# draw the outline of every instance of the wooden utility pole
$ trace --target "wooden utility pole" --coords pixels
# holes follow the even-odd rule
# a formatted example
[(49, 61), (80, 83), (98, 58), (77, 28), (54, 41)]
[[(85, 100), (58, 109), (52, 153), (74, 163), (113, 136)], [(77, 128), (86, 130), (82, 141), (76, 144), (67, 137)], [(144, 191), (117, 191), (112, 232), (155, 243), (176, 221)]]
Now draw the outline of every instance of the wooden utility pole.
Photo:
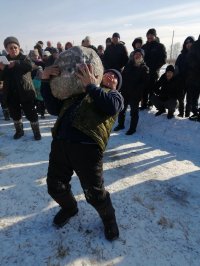
[(174, 35), (174, 31), (173, 29), (172, 40), (170, 52), (170, 63), (172, 63), (172, 55), (173, 47)]

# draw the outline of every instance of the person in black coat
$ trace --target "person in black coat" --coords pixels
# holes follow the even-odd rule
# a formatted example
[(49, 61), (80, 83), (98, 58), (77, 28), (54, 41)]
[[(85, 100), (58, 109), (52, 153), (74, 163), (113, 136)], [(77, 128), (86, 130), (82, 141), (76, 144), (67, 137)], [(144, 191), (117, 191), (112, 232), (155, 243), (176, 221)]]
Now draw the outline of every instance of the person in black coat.
[(125, 46), (121, 41), (120, 43), (120, 37), (119, 33), (114, 33), (112, 37), (112, 41), (111, 45), (107, 46), (105, 51), (104, 54), (104, 61), (103, 61), (105, 70), (106, 69), (115, 69), (121, 72), (126, 64), (127, 64), (129, 57), (128, 59), (128, 54), (127, 50)]
[(125, 67), (122, 73), (122, 78), (123, 82), (121, 91), (122, 95), (124, 98), (124, 108), (120, 113), (118, 117), (118, 125), (114, 128), (114, 132), (119, 130), (124, 129), (125, 116), (128, 105), (130, 105), (130, 112), (131, 120), (129, 129), (126, 133), (126, 135), (131, 135), (136, 132), (136, 130), (139, 118), (139, 103), (140, 103), (143, 92), (144, 89), (148, 81), (148, 67), (145, 65), (144, 60), (144, 51), (141, 49), (137, 49), (132, 53), (132, 57), (128, 63)]
[(147, 38), (147, 42), (142, 47), (145, 53), (144, 61), (149, 68), (149, 82), (146, 88), (145, 89), (143, 96), (141, 110), (145, 109), (152, 105), (150, 101), (149, 103), (149, 97), (152, 95), (154, 86), (157, 80), (158, 80), (160, 68), (166, 63), (167, 54), (166, 51), (165, 46), (158, 41), (157, 34), (155, 29), (149, 29), (146, 34)]
[(152, 95), (150, 99), (153, 104), (158, 110), (158, 112), (154, 116), (158, 116), (166, 112), (165, 108), (166, 109), (168, 109), (168, 113), (167, 118), (170, 119), (174, 117), (174, 113), (178, 103), (178, 99), (180, 96), (180, 88), (179, 81), (178, 77), (174, 75), (174, 73), (175, 69), (173, 65), (168, 65), (165, 72), (156, 83), (154, 89), (154, 95)]
[[(176, 72), (179, 76), (180, 81), (181, 81), (180, 85), (182, 89), (182, 93), (180, 94), (180, 98), (178, 99), (179, 103), (179, 112), (178, 116), (181, 117), (183, 117), (185, 113), (185, 117), (189, 117), (191, 109), (191, 84), (189, 84), (188, 73), (188, 60), (189, 52), (194, 42), (194, 37), (190, 36), (188, 36), (185, 40), (183, 44), (183, 47), (181, 53), (178, 57), (175, 63), (175, 68)], [(186, 94), (186, 107), (184, 107), (184, 100)]]
[(30, 59), (24, 55), (20, 51), (20, 45), (18, 40), (14, 37), (7, 37), (4, 41), (4, 45), (8, 53), (7, 58), (10, 63), (8, 65), (4, 65), (0, 62), (0, 80), (4, 80), (3, 87), (10, 115), (14, 121), (14, 124), (16, 131), (14, 135), (14, 139), (20, 139), (24, 134), (22, 119), (22, 109), (26, 117), (30, 121), (34, 136), (35, 140), (40, 140), (41, 136), (39, 128), (38, 118), (34, 103), (35, 97), (35, 92), (31, 77), (32, 65)]
[(192, 121), (196, 121), (200, 122), (200, 108), (198, 108), (198, 103), (200, 95), (200, 34), (198, 40), (194, 42), (190, 50), (190, 52), (188, 58), (188, 77), (190, 81), (192, 90), (191, 95), (192, 98), (191, 101), (193, 115), (190, 117), (188, 118)]

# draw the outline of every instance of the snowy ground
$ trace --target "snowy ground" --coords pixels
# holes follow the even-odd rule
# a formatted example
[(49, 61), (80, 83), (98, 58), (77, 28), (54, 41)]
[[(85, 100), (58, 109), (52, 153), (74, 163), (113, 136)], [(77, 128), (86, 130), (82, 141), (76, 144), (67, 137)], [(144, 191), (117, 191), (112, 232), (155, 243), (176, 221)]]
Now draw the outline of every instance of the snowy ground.
[[(0, 190), (1, 194), (0, 247), (0, 265), (39, 266), (62, 266), (66, 265), (79, 266), (99, 265), (106, 266), (116, 265), (125, 266), (154, 266), (177, 265), (200, 266), (200, 260), (200, 149), (200, 123), (178, 118), (168, 120), (165, 114), (159, 117), (154, 117), (155, 110), (141, 112), (137, 133), (131, 136), (125, 136), (125, 129), (119, 133), (112, 133), (105, 155), (104, 163), (104, 174), (106, 187), (111, 193), (112, 200), (115, 207), (120, 231), (120, 238), (111, 243), (104, 239), (102, 224), (94, 209), (86, 203), (77, 177), (73, 176), (72, 187), (79, 206), (79, 214), (60, 230), (55, 229), (52, 225), (52, 220), (59, 208), (47, 194), (45, 182), (51, 141), (50, 129), (56, 118), (49, 116), (40, 122), (43, 137), (41, 141), (34, 141), (29, 123), (24, 119), (25, 131), (25, 136), (17, 141), (12, 139), (13, 127), (11, 122), (5, 122), (0, 114)], [(127, 128), (129, 123), (129, 115), (127, 115)]]

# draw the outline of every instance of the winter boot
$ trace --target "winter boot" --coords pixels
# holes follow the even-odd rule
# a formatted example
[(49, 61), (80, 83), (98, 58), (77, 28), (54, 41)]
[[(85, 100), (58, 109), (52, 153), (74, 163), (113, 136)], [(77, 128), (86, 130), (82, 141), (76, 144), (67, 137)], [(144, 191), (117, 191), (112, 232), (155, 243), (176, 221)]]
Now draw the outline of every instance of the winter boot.
[(172, 112), (168, 112), (167, 117), (168, 119), (172, 119), (174, 117), (174, 113)]
[(17, 121), (14, 121), (14, 125), (16, 130), (16, 132), (13, 137), (14, 139), (18, 139), (22, 137), (24, 135), (23, 124), (21, 120)]
[(77, 203), (75, 198), (71, 191), (67, 193), (55, 198), (53, 197), (54, 199), (61, 207), (60, 211), (56, 214), (53, 220), (53, 225), (59, 228), (63, 227), (70, 219), (71, 217), (75, 216), (78, 212)]
[(41, 136), (39, 126), (39, 122), (37, 121), (35, 122), (31, 122), (31, 128), (32, 128), (35, 140), (41, 140)]
[(60, 228), (64, 226), (69, 221), (71, 217), (75, 216), (78, 212), (78, 208), (70, 210), (69, 209), (65, 209), (61, 208), (60, 210), (55, 216), (53, 220), (53, 225), (57, 227), (58, 228)]
[(184, 116), (184, 112), (180, 112), (177, 116), (183, 118)]
[(11, 120), (10, 119), (10, 115), (8, 109), (3, 109), (4, 120), (7, 121)]
[(134, 112), (131, 117), (130, 126), (129, 130), (126, 132), (126, 135), (131, 135), (135, 133), (136, 131), (137, 126), (139, 118), (139, 117), (137, 112)]
[(106, 239), (110, 241), (117, 239), (119, 236), (119, 231), (115, 215), (115, 211), (112, 205), (109, 194), (107, 194), (107, 196), (106, 203), (102, 206), (97, 207), (97, 205), (95, 208), (99, 214), (102, 220), (104, 227), (104, 234)]
[(155, 115), (155, 116), (159, 116), (167, 111), (164, 109), (160, 109)]
[(124, 125), (122, 125), (118, 124), (114, 129), (114, 131), (118, 131), (124, 129), (125, 128)]
[(137, 130), (133, 129), (130, 128), (126, 133), (126, 135), (131, 135), (135, 133), (136, 131)]

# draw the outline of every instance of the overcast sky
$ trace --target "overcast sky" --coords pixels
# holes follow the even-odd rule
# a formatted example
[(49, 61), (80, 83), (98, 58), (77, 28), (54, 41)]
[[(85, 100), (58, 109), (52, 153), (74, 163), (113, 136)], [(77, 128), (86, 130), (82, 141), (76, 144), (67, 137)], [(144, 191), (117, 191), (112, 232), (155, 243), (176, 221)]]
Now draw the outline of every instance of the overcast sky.
[(146, 33), (149, 28), (155, 28), (159, 37), (161, 42), (165, 44), (167, 50), (171, 43), (173, 29), (175, 32), (174, 42), (178, 42), (182, 43), (187, 36), (191, 35), (197, 38), (200, 33), (200, 1), (171, 0), (167, 1), (154, 0), (150, 1), (138, 0), (81, 0), (64, 0), (60, 1), (50, 0), (9, 0), (0, 0), (0, 23), (1, 27), (0, 34), (0, 50), (3, 49), (3, 40), (8, 36), (14, 36), (18, 38), (23, 49), (26, 50), (32, 49), (37, 40), (41, 40), (45, 42), (46, 47), (46, 40), (51, 40), (55, 47), (58, 40), (65, 44), (68, 40), (72, 42), (76, 45), (79, 45), (84, 37), (88, 35), (90, 36), (94, 45), (105, 44), (105, 39), (113, 34), (113, 32), (120, 32), (121, 40), (126, 43), (128, 50), (131, 51), (131, 44), (134, 38), (140, 36), (146, 41)]

